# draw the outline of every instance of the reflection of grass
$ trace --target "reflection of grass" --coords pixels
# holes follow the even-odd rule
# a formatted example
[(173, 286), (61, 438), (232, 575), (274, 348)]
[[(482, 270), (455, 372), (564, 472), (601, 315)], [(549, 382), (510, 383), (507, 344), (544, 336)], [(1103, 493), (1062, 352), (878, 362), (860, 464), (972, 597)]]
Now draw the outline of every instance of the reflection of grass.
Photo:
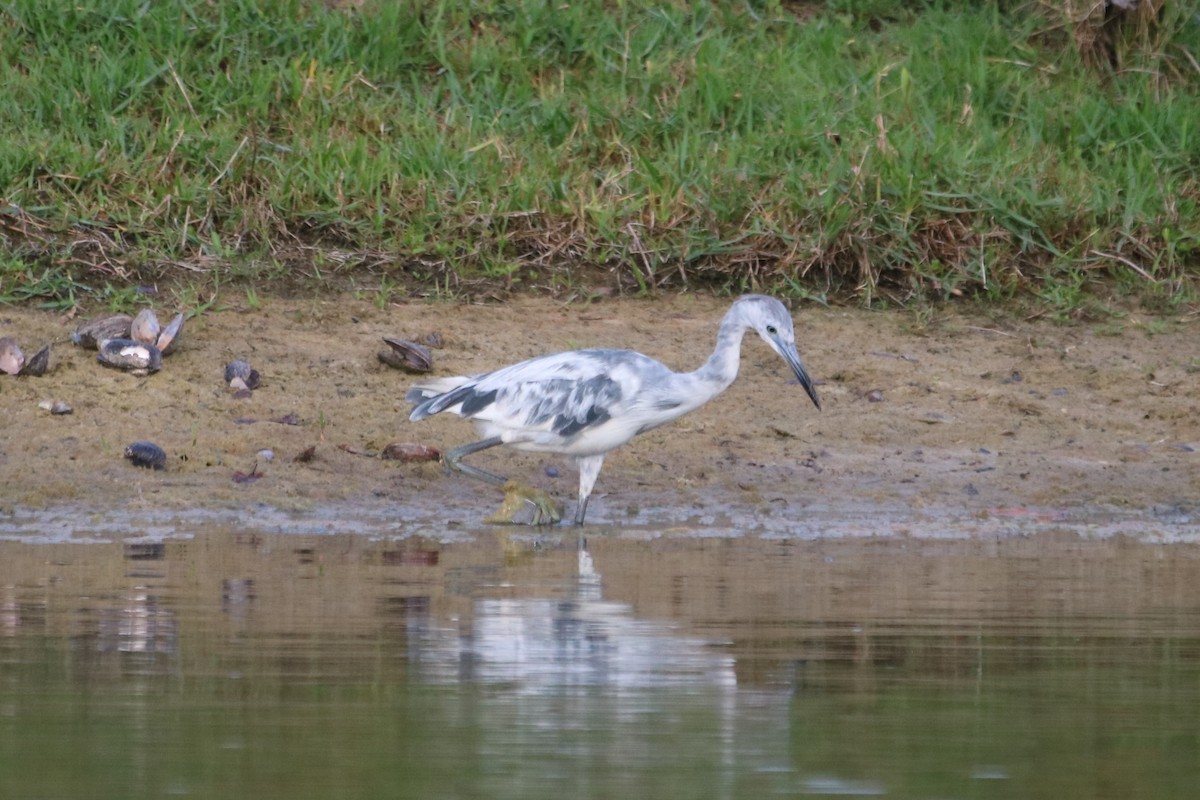
[(638, 292), (699, 283), (735, 291), (767, 287), (803, 298), (852, 293), (869, 302), (980, 295), (1003, 300), (1020, 290), (1070, 314), (1101, 276), (1118, 275), (1133, 292), (1185, 301), (1200, 249), (1200, 74), (1194, 66), (1200, 32), (1172, 2), (1151, 37), (1125, 37), (1116, 52), (1128, 67), (1099, 78), (1093, 59), (1043, 17), (1056, 4), (958, 4), (951, 10), (892, 0), (822, 4), (501, 3), (269, 2), (171, 5), (119, 0), (100, 9), (74, 3), (16, 0), (0, 12), (0, 62), (7, 86), (0, 100), (0, 243), (0, 300), (69, 306), (116, 285), (219, 274), (237, 282), (378, 285), (381, 306), (408, 290), (443, 299), (501, 288), (572, 287), (599, 275)]

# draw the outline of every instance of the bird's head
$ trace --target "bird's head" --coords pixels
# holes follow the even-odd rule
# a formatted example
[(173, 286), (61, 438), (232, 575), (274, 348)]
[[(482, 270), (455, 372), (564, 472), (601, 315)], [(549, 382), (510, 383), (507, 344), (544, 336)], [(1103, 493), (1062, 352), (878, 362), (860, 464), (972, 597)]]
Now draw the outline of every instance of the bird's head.
[(802, 363), (796, 348), (795, 336), (792, 318), (784, 305), (776, 299), (759, 295), (751, 295), (741, 298), (738, 302), (743, 308), (743, 318), (747, 327), (756, 331), (763, 340), (786, 361), (800, 384), (819, 410), (821, 405), (814, 385)]

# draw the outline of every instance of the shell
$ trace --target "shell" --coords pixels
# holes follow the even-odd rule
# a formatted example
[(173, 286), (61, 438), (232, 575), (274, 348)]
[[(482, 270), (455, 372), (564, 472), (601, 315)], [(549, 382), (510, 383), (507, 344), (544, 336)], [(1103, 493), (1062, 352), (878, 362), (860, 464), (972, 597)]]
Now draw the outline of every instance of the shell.
[(124, 451), (124, 457), (136, 466), (157, 470), (165, 470), (167, 457), (165, 451), (156, 444), (146, 441), (136, 441), (127, 446)]
[(63, 401), (56, 401), (46, 400), (39, 403), (39, 408), (47, 411), (53, 415), (64, 415), (73, 413), (72, 407), (67, 403)]
[(261, 381), (261, 377), (257, 370), (253, 369), (247, 361), (239, 359), (226, 364), (224, 373), (225, 381), (232, 386), (236, 379), (242, 383), (234, 388), (242, 388), (252, 390), (258, 388)]
[(19, 374), (26, 376), (39, 377), (45, 375), (49, 368), (50, 345), (45, 345), (31, 357), (28, 359)]
[(380, 351), (377, 356), (381, 362), (390, 366), (412, 373), (425, 373), (431, 371), (433, 364), (433, 359), (431, 351), (423, 345), (410, 341), (386, 336), (382, 339), (392, 349), (385, 351)]
[(25, 357), (16, 340), (10, 337), (2, 337), (0, 341), (0, 370), (11, 375), (18, 375), (25, 366)]
[(258, 463), (256, 460), (250, 471), (245, 472), (238, 470), (233, 473), (232, 478), (233, 482), (239, 484), (252, 483), (262, 478), (264, 473), (258, 469)]
[(403, 462), (435, 461), (441, 459), (441, 453), (436, 449), (421, 444), (404, 442), (405, 443), (393, 443), (386, 446), (381, 453), (381, 458), (387, 460), (397, 460)]
[(147, 345), (157, 345), (161, 331), (161, 327), (156, 315), (151, 308), (143, 308), (132, 321), (129, 338)]
[(175, 316), (170, 323), (161, 330), (156, 341), (156, 345), (164, 357), (165, 356), (171, 354), (175, 349), (184, 321), (184, 314), (180, 313)]
[(241, 358), (230, 362), (225, 365), (224, 372), (224, 378), (227, 384), (236, 379), (240, 379), (244, 381), (249, 375), (252, 369), (249, 363)]
[(129, 338), (132, 320), (127, 314), (117, 314), (98, 318), (82, 323), (72, 334), (72, 339), (76, 345), (89, 349), (98, 349), (100, 341), (107, 339), (116, 339)]
[(161, 353), (155, 346), (128, 339), (107, 339), (100, 342), (97, 360), (102, 364), (109, 367), (131, 371), (134, 374), (144, 375), (161, 369)]

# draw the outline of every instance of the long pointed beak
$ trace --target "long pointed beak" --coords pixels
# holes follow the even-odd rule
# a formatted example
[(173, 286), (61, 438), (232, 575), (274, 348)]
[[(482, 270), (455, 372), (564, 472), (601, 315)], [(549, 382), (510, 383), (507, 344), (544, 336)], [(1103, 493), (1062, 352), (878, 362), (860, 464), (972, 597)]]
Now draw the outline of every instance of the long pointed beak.
[(814, 385), (802, 363), (799, 356), (794, 347), (781, 344), (779, 349), (799, 382), (816, 407), (820, 410), (821, 404)]

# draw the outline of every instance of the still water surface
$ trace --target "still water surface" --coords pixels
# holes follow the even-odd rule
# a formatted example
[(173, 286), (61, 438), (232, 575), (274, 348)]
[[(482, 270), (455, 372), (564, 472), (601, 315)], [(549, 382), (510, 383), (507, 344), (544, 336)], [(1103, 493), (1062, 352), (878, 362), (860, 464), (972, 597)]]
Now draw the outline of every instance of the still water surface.
[(307, 536), (212, 530), (184, 539), (72, 543), (0, 541), (0, 798), (746, 798), (829, 795), (916, 798), (1190, 798), (1200, 796), (1200, 548), (1052, 535), (991, 541), (821, 540), (663, 536), (648, 532), (598, 532), (583, 543), (573, 531), (522, 537), (491, 529), (444, 539), (356, 535)]

